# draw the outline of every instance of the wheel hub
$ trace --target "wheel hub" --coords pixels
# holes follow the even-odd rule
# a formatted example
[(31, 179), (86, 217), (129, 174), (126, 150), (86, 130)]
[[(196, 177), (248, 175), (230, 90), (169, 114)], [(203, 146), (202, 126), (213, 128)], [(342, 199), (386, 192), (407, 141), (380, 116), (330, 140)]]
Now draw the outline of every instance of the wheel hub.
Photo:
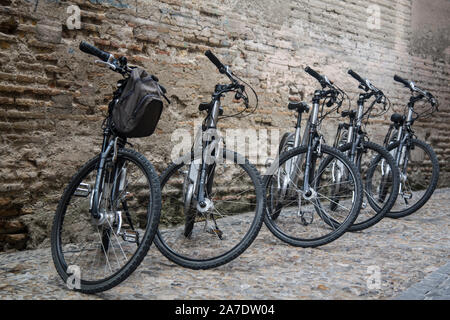
[(308, 191), (303, 193), (303, 198), (306, 200), (311, 200), (317, 197), (317, 193), (314, 189), (310, 188)]
[(103, 211), (99, 212), (99, 217), (98, 219), (92, 218), (92, 222), (93, 224), (98, 226), (103, 225), (107, 225), (112, 226), (113, 224), (116, 220), (116, 216), (121, 215), (121, 211), (114, 212), (112, 211)]
[(197, 203), (197, 208), (198, 212), (203, 213), (207, 212), (210, 209), (214, 207), (213, 203), (209, 198), (208, 200), (207, 198), (203, 200), (203, 203)]

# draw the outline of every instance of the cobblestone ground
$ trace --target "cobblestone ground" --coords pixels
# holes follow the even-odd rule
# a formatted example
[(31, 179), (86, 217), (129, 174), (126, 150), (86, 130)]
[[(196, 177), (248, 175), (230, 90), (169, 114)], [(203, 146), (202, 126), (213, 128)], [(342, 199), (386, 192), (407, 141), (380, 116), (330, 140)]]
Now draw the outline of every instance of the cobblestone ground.
[[(385, 219), (372, 228), (362, 232), (346, 234), (333, 243), (314, 249), (306, 249), (291, 247), (276, 239), (264, 226), (252, 246), (240, 257), (228, 264), (212, 270), (195, 271), (177, 266), (167, 260), (153, 246), (142, 264), (124, 283), (106, 292), (95, 295), (86, 295), (70, 291), (64, 285), (54, 269), (49, 249), (43, 249), (5, 254), (0, 254), (0, 299), (382, 299), (403, 298), (426, 299), (447, 297), (449, 290), (450, 268), (445, 266), (450, 259), (449, 211), (450, 201), (450, 189), (436, 190), (432, 198), (421, 210), (410, 216), (399, 220)], [(379, 270), (380, 282), (376, 282)]]

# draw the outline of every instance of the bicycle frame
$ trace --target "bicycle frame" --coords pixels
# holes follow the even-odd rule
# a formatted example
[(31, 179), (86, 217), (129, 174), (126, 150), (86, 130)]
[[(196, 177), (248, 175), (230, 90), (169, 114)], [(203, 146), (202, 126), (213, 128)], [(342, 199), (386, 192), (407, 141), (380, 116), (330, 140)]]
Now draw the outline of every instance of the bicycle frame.
[(335, 139), (334, 143), (334, 147), (338, 148), (341, 142), (340, 140), (342, 128), (347, 129), (347, 139), (346, 143), (350, 143), (352, 144), (351, 148), (348, 153), (350, 160), (358, 166), (360, 159), (358, 151), (358, 148), (362, 142), (365, 136), (365, 132), (363, 132), (362, 127), (362, 122), (364, 114), (364, 104), (366, 100), (370, 98), (373, 94), (365, 94), (361, 93), (357, 102), (358, 106), (357, 112), (352, 114), (352, 110), (348, 115), (349, 119), (349, 123), (343, 123), (339, 124), (337, 133)]
[[(217, 154), (211, 154), (209, 146), (212, 144), (214, 139), (210, 139), (207, 133), (210, 129), (215, 130), (217, 127), (218, 118), (220, 110), (220, 103), (221, 93), (214, 93), (212, 101), (213, 101), (213, 106), (208, 114), (206, 126), (202, 126), (202, 161), (199, 172), (200, 172), (200, 178), (198, 186), (198, 204), (202, 209), (206, 207), (205, 199), (206, 193), (206, 183), (208, 168), (212, 165), (210, 156), (214, 158)], [(208, 139), (203, 139), (206, 135)], [(215, 152), (215, 146), (212, 151)]]
[[(190, 185), (185, 190), (187, 194), (185, 194), (185, 205), (190, 203), (193, 198), (197, 201), (197, 210), (200, 212), (206, 212), (212, 204), (207, 195), (212, 184), (214, 174), (216, 155), (217, 157), (217, 146), (220, 141), (216, 135), (214, 134), (217, 128), (218, 119), (222, 112), (220, 99), (226, 91), (228, 86), (224, 85), (216, 85), (215, 90), (212, 96), (212, 100), (208, 109), (208, 114), (201, 129), (200, 135), (194, 143), (193, 149), (195, 148), (195, 144), (199, 142), (198, 140), (201, 139), (200, 150), (194, 150), (195, 156), (201, 152), (201, 163), (198, 164), (193, 161), (189, 164), (188, 177)], [(209, 132), (214, 131), (212, 135)]]
[[(414, 132), (411, 127), (416, 119), (418, 118), (413, 116), (414, 112), (414, 103), (422, 99), (422, 97), (411, 97), (409, 102), (407, 105), (408, 111), (405, 119), (402, 125), (396, 123), (391, 125), (384, 142), (386, 148), (391, 142), (400, 142), (397, 148), (391, 152), (397, 165), (400, 169), (400, 187), (399, 194), (405, 197), (404, 193), (402, 189), (403, 183), (406, 179), (407, 170), (408, 162), (408, 157), (407, 153), (409, 152), (410, 142), (411, 138), (414, 136)], [(394, 127), (398, 130), (397, 137), (394, 137), (394, 140), (391, 140), (391, 132)]]
[[(311, 181), (315, 169), (314, 166), (314, 161), (315, 153), (320, 142), (320, 136), (317, 129), (318, 123), (318, 117), (320, 105), (320, 100), (324, 93), (322, 90), (316, 90), (312, 99), (313, 105), (311, 113), (304, 131), (303, 137), (301, 140), (301, 113), (298, 113), (294, 141), (294, 148), (301, 146), (306, 146), (307, 148), (303, 186), (305, 195), (309, 196), (311, 195), (310, 186)], [(304, 156), (303, 155), (298, 157), (294, 168), (292, 168), (292, 163), (286, 164), (290, 166), (289, 173), (287, 177), (288, 181), (297, 185), (300, 178), (300, 169), (302, 165)]]
[[(108, 115), (105, 128), (103, 130), (103, 139), (101, 151), (99, 164), (96, 177), (95, 183), (91, 197), (90, 204), (90, 212), (93, 218), (97, 220), (102, 218), (102, 215), (99, 211), (101, 188), (102, 180), (104, 177), (105, 164), (107, 159), (109, 155), (113, 152), (113, 162), (115, 162), (117, 154), (117, 150), (122, 147), (126, 144), (126, 138), (120, 138), (114, 134), (110, 127), (110, 120)], [(117, 173), (122, 168), (113, 168), (116, 174), (114, 175), (115, 179), (113, 183), (113, 191), (111, 194), (111, 203), (116, 192), (117, 186)], [(114, 94), (114, 98), (109, 105), (109, 111), (111, 111), (117, 101), (117, 98), (120, 94), (119, 88)]]

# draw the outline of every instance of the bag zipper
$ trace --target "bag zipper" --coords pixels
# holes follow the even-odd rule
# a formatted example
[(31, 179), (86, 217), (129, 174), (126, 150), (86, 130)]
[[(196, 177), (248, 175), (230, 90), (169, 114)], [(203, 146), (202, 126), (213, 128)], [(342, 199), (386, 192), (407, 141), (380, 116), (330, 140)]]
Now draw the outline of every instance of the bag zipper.
[(134, 110), (132, 114), (134, 118), (135, 116), (136, 118), (136, 115), (139, 110), (142, 106), (145, 101), (148, 97), (156, 97), (156, 95), (152, 94), (147, 94), (143, 97), (142, 97), (140, 101)]

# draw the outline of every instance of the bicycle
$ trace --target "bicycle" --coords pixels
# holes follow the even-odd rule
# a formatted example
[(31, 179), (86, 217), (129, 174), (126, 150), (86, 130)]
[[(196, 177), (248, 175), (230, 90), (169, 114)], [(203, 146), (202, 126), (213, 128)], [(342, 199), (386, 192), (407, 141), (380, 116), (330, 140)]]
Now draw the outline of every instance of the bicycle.
[[(112, 112), (118, 101), (134, 67), (128, 66), (126, 57), (116, 58), (111, 54), (88, 44), (83, 41), (79, 45), (80, 50), (99, 58), (96, 63), (105, 65), (124, 77), (117, 82), (117, 88), (113, 94), (113, 98), (108, 107), (108, 112), (102, 125), (103, 133), (103, 140), (100, 154), (85, 163), (71, 179), (59, 201), (53, 222), (51, 237), (51, 246), (52, 256), (57, 272), (69, 288), (85, 293), (95, 293), (110, 289), (125, 280), (139, 265), (147, 253), (156, 233), (160, 216), (161, 198), (159, 179), (151, 163), (141, 154), (133, 150), (125, 148), (128, 139), (120, 135), (114, 126), (111, 117)], [(166, 90), (159, 85), (164, 95)]]
[[(417, 119), (430, 116), (436, 111), (438, 111), (438, 101), (431, 93), (418, 87), (412, 82), (395, 75), (394, 80), (401, 83), (411, 91), (411, 96), (403, 115), (398, 113), (392, 114), (391, 119), (392, 123), (384, 140), (384, 144), (386, 148), (393, 156), (400, 171), (400, 186), (399, 195), (394, 206), (386, 216), (393, 218), (399, 218), (407, 216), (413, 213), (419, 209), (426, 203), (433, 193), (437, 185), (439, 177), (439, 163), (436, 155), (431, 146), (417, 138), (412, 128), (413, 125)], [(414, 109), (416, 103), (426, 98), (426, 103), (430, 105), (429, 109), (425, 109), (420, 113)]]
[[(372, 113), (376, 104), (383, 104), (383, 110), (377, 115), (380, 116), (388, 111), (386, 108), (387, 103), (387, 99), (383, 92), (377, 88), (368, 80), (363, 78), (354, 71), (349, 70), (348, 73), (359, 82), (359, 88), (364, 91), (358, 95), (358, 110), (348, 110), (341, 112), (341, 117), (350, 119), (348, 123), (339, 123), (333, 146), (346, 154), (359, 170), (363, 179), (364, 195), (366, 199), (356, 221), (349, 229), (349, 231), (359, 231), (371, 227), (380, 221), (393, 206), (396, 200), (398, 194), (400, 181), (399, 170), (394, 159), (388, 151), (383, 147), (370, 141), (368, 136), (363, 127), (374, 115)], [(340, 190), (338, 182), (333, 191), (332, 199), (336, 202), (331, 204), (330, 209), (334, 211), (339, 201)], [(346, 173), (342, 168), (337, 168), (336, 182), (345, 181)], [(372, 98), (374, 98), (369, 107), (365, 110), (364, 103)], [(371, 207), (367, 208), (367, 201)], [(362, 123), (366, 119), (365, 124)]]
[[(309, 112), (309, 108), (305, 102), (289, 103), (288, 109), (297, 111), (297, 121), (294, 133), (288, 133), (284, 135), (279, 148), (280, 154), (270, 167), (264, 179), (263, 183), (266, 190), (267, 208), (264, 220), (265, 224), (274, 235), (283, 241), (295, 246), (308, 247), (314, 247), (326, 244), (335, 240), (344, 234), (356, 219), (362, 204), (362, 187), (360, 175), (356, 167), (345, 154), (337, 149), (323, 144), (323, 138), (320, 132), (320, 127), (324, 118), (342, 104), (344, 93), (325, 76), (319, 74), (307, 66), (304, 70), (318, 81), (323, 89), (315, 91), (312, 100), (313, 105), (302, 139), (301, 134), (301, 120), (303, 112)], [(348, 179), (340, 184), (345, 186), (346, 192), (340, 193), (340, 202), (335, 202), (331, 197), (332, 188), (335, 184), (333, 166), (337, 163), (349, 172)], [(327, 209), (333, 202), (337, 203), (337, 209), (333, 211)], [(324, 105), (332, 109), (324, 113)], [(315, 220), (315, 212), (319, 218)]]
[[(229, 67), (223, 65), (215, 55), (208, 50), (205, 54), (221, 73), (226, 75), (232, 83), (228, 84), (217, 84), (210, 102), (199, 104), (199, 111), (207, 111), (200, 133), (200, 142), (192, 147), (192, 152), (173, 162), (160, 176), (163, 202), (162, 213), (155, 243), (161, 253), (173, 262), (184, 267), (194, 269), (208, 269), (222, 265), (236, 258), (248, 248), (257, 236), (263, 222), (264, 197), (259, 173), (249, 161), (241, 155), (220, 147), (223, 141), (216, 132), (218, 121), (222, 118), (241, 115), (250, 105), (242, 80), (232, 73)], [(234, 92), (236, 101), (242, 99), (246, 108), (234, 115), (223, 115), (224, 111), (221, 105), (221, 99), (227, 92)]]

